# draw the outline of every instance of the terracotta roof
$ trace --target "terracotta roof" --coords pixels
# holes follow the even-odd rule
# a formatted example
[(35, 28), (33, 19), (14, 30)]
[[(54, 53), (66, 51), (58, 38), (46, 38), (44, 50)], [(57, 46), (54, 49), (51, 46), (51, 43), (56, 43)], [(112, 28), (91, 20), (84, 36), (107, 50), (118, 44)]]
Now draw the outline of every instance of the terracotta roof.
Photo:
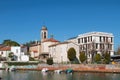
[(60, 41), (53, 39), (55, 38), (49, 38), (51, 39), (47, 39), (42, 42), (58, 42)]
[(0, 51), (10, 51), (11, 49), (11, 47), (7, 46), (0, 48)]
[(38, 53), (38, 51), (36, 50), (32, 50), (29, 52)]
[(32, 52), (37, 53), (39, 52), (34, 50), (34, 51)]

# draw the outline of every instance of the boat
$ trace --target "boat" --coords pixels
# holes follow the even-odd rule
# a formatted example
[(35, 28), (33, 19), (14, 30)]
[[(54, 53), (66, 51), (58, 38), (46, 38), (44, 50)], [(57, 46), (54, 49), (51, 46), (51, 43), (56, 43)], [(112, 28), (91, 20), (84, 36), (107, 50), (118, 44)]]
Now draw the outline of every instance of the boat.
[(48, 72), (48, 68), (44, 68), (40, 71), (44, 72)]
[(64, 70), (55, 70), (54, 72), (59, 74), (60, 73)]
[(6, 68), (6, 71), (16, 71), (16, 68), (13, 66)]
[(73, 73), (73, 70), (71, 69), (67, 69), (64, 71), (68, 74), (69, 73)]

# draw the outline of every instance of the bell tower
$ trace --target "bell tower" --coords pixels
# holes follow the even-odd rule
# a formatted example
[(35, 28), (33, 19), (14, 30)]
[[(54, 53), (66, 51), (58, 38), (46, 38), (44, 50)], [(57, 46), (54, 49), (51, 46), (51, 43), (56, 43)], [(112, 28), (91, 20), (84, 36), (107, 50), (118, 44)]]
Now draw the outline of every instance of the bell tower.
[(41, 33), (41, 42), (47, 39), (48, 37), (48, 31), (46, 26), (42, 26)]

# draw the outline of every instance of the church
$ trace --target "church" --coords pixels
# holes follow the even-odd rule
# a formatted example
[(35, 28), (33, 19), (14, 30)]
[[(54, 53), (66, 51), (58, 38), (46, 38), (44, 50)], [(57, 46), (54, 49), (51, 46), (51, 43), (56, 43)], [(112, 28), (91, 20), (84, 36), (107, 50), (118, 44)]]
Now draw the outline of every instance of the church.
[(40, 33), (41, 40), (39, 41), (41, 42), (35, 42), (37, 43), (33, 45), (29, 48), (29, 52), (31, 56), (31, 57), (42, 60), (42, 61), (46, 61), (46, 58), (50, 57), (49, 56), (49, 46), (55, 44), (59, 43), (59, 41), (54, 39), (52, 35), (49, 39), (48, 36), (48, 30), (46, 26), (42, 26)]

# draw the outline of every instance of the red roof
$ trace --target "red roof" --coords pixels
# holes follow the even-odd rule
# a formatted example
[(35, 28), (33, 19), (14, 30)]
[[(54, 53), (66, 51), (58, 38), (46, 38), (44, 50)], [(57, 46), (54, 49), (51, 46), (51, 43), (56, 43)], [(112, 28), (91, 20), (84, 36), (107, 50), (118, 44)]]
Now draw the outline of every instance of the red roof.
[(51, 39), (47, 39), (42, 42), (58, 42), (60, 41), (53, 39), (55, 38), (49, 38)]
[(32, 52), (37, 53), (39, 52), (34, 50), (34, 51)]
[(37, 50), (33, 50), (29, 52), (38, 53), (38, 51)]
[(11, 47), (7, 46), (0, 48), (0, 51), (10, 51), (11, 49)]

